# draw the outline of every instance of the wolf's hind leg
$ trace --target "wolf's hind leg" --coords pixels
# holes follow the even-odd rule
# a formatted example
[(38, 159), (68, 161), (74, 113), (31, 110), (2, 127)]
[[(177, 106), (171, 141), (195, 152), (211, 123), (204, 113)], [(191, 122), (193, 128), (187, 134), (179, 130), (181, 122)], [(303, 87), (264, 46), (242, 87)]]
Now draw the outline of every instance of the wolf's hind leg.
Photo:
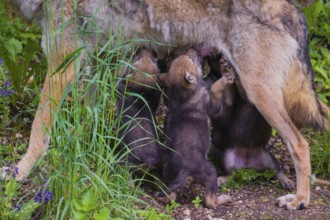
[(249, 78), (244, 78), (247, 76), (252, 77), (248, 74), (242, 74), (241, 77), (242, 84), (250, 100), (257, 108), (271, 126), (277, 130), (284, 140), (292, 158), (293, 159), (297, 178), (297, 193), (293, 196), (286, 196), (278, 198), (279, 205), (287, 209), (301, 209), (308, 206), (310, 201), (310, 191), (309, 178), (311, 174), (311, 169), (309, 153), (309, 145), (291, 119), (285, 107), (281, 88), (274, 83), (270, 85), (271, 81), (254, 81)]

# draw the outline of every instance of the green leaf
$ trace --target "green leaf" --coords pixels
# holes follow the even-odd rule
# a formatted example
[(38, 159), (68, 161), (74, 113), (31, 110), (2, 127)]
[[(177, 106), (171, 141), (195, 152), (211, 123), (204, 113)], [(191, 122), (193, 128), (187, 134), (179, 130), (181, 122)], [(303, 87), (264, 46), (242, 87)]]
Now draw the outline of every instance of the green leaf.
[(9, 198), (11, 199), (17, 192), (17, 190), (19, 186), (19, 185), (16, 180), (12, 178), (13, 179), (10, 179), (8, 183), (6, 185), (5, 195)]
[(85, 47), (82, 47), (78, 49), (73, 52), (67, 56), (65, 58), (63, 62), (63, 63), (60, 64), (57, 68), (52, 74), (53, 75), (60, 71), (61, 69), (63, 74), (64, 73), (70, 64), (76, 60), (80, 55), (81, 54), (83, 49), (85, 49)]
[(330, 60), (330, 50), (324, 47), (321, 47), (320, 49), (322, 54), (326, 59)]
[(328, 78), (327, 73), (327, 71), (321, 66), (315, 66), (314, 69), (316, 72), (321, 74), (324, 79), (327, 79)]
[(110, 210), (107, 208), (102, 208), (99, 212), (95, 213), (94, 212), (93, 218), (96, 220), (105, 220), (110, 219)]
[(74, 218), (76, 220), (89, 220), (88, 216), (84, 213), (83, 212), (75, 211), (73, 212)]
[(18, 54), (22, 52), (22, 43), (18, 40), (14, 38), (10, 38), (10, 40), (6, 43), (5, 47), (9, 54), (9, 56), (12, 61), (16, 61), (17, 55)]
[(82, 202), (83, 210), (88, 212), (89, 211), (95, 209), (95, 208), (97, 204), (97, 198), (94, 194), (90, 188), (87, 192), (85, 192), (82, 198)]
[(81, 201), (74, 199), (73, 201), (73, 205), (76, 210), (81, 211), (85, 211), (83, 205), (82, 206)]

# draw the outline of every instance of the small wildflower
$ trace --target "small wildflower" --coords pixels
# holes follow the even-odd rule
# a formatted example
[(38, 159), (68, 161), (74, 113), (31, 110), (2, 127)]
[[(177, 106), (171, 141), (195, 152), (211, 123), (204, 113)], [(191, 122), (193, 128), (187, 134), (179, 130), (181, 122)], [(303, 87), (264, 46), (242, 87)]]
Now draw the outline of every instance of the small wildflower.
[(15, 208), (19, 211), (21, 211), (21, 206), (19, 205), (15, 205), (14, 208)]
[(14, 90), (8, 90), (0, 88), (0, 94), (2, 97), (6, 97), (11, 96), (14, 92)]
[(46, 203), (50, 201), (52, 199), (53, 193), (54, 192), (51, 192), (47, 190), (46, 190), (44, 194), (45, 201)]
[(9, 174), (11, 171), (11, 169), (10, 168), (6, 168), (5, 171), (5, 172)]
[(37, 195), (34, 199), (36, 202), (41, 203), (42, 203), (42, 191), (39, 191)]
[(44, 190), (43, 191), (43, 186), (39, 191), (37, 195), (34, 199), (36, 202), (41, 203), (43, 202), (43, 199), (45, 203), (49, 202), (52, 198), (53, 194), (53, 192), (50, 192), (48, 189)]
[(0, 67), (3, 63), (3, 58), (0, 58)]
[(6, 81), (4, 84), (5, 87), (9, 88), (11, 85), (10, 81)]

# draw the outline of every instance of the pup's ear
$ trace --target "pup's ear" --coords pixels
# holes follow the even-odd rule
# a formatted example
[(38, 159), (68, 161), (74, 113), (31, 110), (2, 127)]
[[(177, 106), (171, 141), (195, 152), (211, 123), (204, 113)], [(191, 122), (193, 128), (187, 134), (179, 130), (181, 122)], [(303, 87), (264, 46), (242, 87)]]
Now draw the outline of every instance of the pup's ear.
[(189, 72), (185, 72), (185, 79), (188, 83), (192, 83), (191, 84), (196, 82), (196, 77), (190, 73)]

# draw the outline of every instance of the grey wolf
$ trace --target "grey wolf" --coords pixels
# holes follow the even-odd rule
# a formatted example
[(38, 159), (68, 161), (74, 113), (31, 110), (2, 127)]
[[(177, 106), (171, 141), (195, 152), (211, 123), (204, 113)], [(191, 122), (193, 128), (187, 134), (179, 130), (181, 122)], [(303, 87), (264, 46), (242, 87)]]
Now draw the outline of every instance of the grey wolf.
[[(46, 152), (46, 146), (47, 134), (44, 128), (50, 128), (52, 123), (51, 109), (56, 110), (56, 103), (62, 95), (66, 84), (75, 77), (75, 65), (71, 64), (66, 68), (64, 75), (59, 73), (53, 74), (66, 57), (76, 49), (83, 47), (86, 41), (86, 49), (91, 50), (97, 45), (104, 45), (107, 41), (107, 34), (119, 35), (121, 32), (124, 39), (140, 38), (150, 40), (136, 43), (157, 51), (157, 55), (161, 59), (171, 50), (175, 47), (185, 47), (190, 46), (211, 47), (225, 54), (234, 67), (249, 101), (253, 104), (271, 126), (282, 136), (294, 162), (297, 177), (296, 194), (283, 196), (278, 199), (278, 204), (288, 209), (300, 209), (308, 206), (310, 201), (310, 191), (309, 178), (311, 174), (311, 168), (309, 156), (309, 145), (297, 127), (301, 125), (313, 127), (319, 129), (328, 128), (328, 118), (329, 108), (319, 101), (313, 88), (313, 75), (308, 50), (307, 28), (304, 16), (298, 9), (293, 0), (198, 0), (194, 1), (182, 0), (69, 0), (65, 1), (57, 0), (50, 1), (36, 0), (13, 0), (18, 6), (26, 17), (38, 19), (43, 27), (43, 46), (49, 61), (48, 76), (41, 92), (40, 103), (32, 127), (29, 145), (26, 153), (17, 165), (19, 173), (16, 179), (20, 180), (26, 176), (37, 159)], [(93, 23), (103, 30), (103, 34), (96, 38), (92, 33), (85, 42), (75, 29), (75, 24), (86, 27), (85, 23), (89, 17), (93, 19)], [(84, 52), (78, 59), (84, 59)], [(164, 44), (175, 46), (169, 48)], [(158, 42), (163, 44), (156, 44), (151, 42)]]

